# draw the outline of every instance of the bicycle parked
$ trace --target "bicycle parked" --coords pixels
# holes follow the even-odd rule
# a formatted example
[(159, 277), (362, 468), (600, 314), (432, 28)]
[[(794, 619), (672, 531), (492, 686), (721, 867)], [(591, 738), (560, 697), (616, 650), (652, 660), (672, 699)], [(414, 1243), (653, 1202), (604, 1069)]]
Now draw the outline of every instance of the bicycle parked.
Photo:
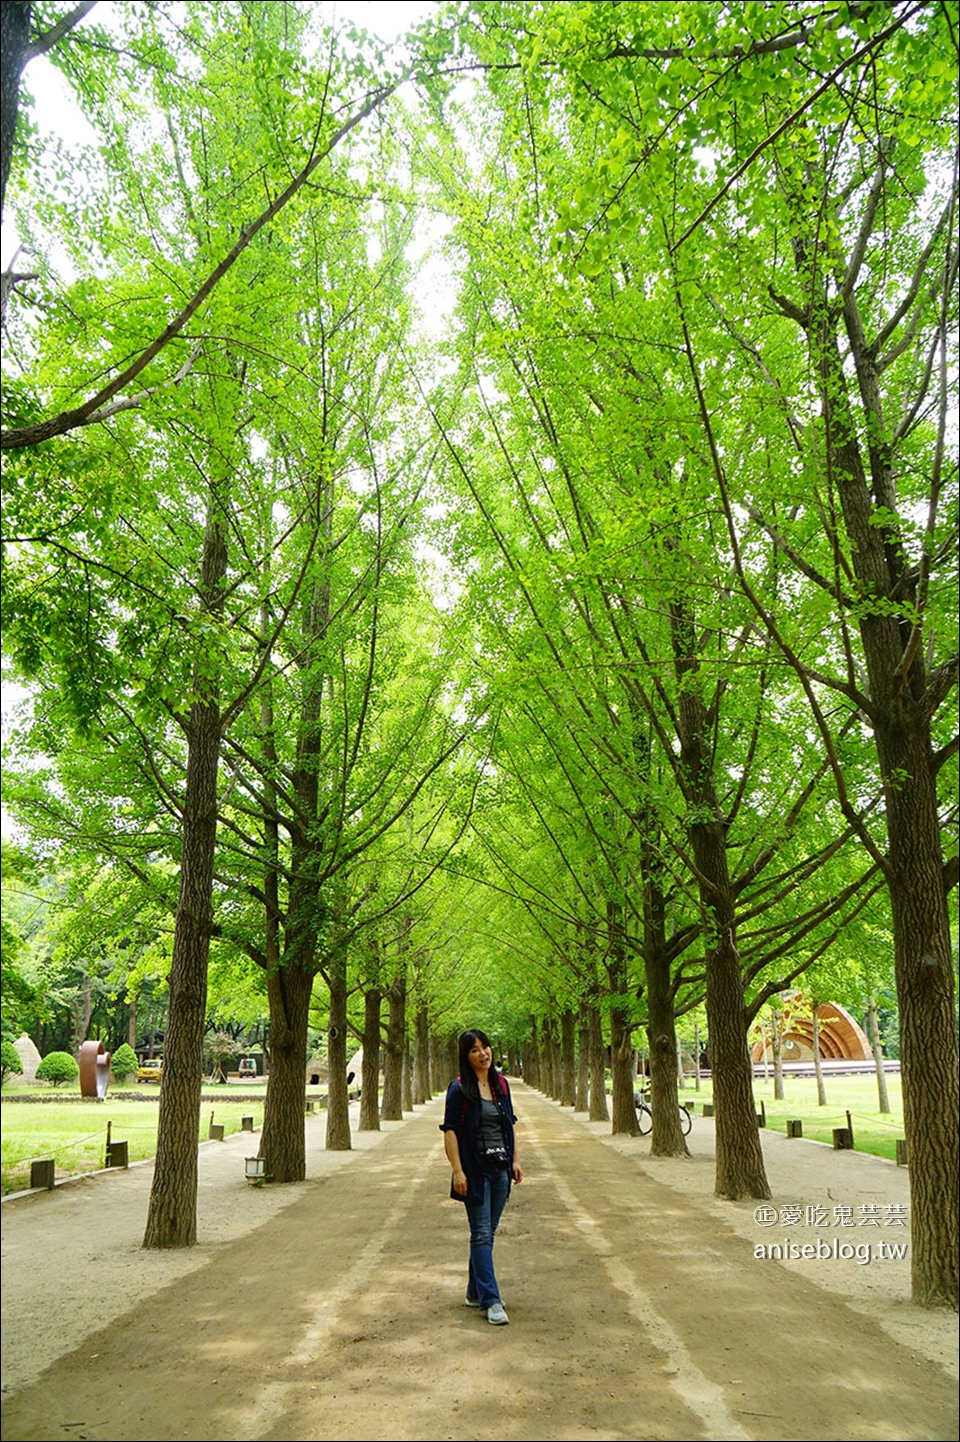
[[(653, 1117), (647, 1088), (635, 1094), (635, 1104), (640, 1132), (645, 1136), (650, 1133), (653, 1123)], [(678, 1103), (680, 1117), (681, 1131), (684, 1136), (688, 1135), (692, 1126), (692, 1115), (684, 1104)]]

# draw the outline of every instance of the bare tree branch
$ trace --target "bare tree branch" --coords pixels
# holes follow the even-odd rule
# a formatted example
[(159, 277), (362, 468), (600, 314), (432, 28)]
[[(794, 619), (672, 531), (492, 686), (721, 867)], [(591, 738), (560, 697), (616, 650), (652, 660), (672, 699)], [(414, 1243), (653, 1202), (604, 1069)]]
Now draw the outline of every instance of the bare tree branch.
[(33, 425), (14, 428), (0, 433), (0, 449), (10, 449), (34, 445), (90, 423), (96, 413), (143, 371), (149, 364), (181, 331), (255, 237), (286, 206), (343, 138), (383, 104), (402, 82), (398, 79), (389, 85), (381, 87), (346, 121), (339, 127), (321, 149), (316, 148), (320, 136), (315, 135), (310, 158), (291, 182), (242, 232), (236, 243), (195, 292), (187, 304), (156, 339), (152, 342), (113, 380), (80, 406)]
[(86, 3), (80, 3), (56, 24), (30, 42), (24, 54), (23, 67), (34, 59), (49, 52), (60, 40), (80, 23), (90, 11), (95, 8), (97, 0), (86, 0)]

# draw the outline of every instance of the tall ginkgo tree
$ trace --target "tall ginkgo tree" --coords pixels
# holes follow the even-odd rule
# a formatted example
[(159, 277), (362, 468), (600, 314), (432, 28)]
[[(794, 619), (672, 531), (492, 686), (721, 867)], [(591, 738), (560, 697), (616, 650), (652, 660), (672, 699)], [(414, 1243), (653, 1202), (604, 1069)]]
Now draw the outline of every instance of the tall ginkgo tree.
[[(9, 384), (5, 535), (15, 544), (4, 587), (23, 675), (45, 674), (61, 683), (72, 725), (138, 736), (167, 803), (177, 818), (179, 881), (157, 1163), (145, 1238), (147, 1246), (190, 1245), (196, 1238), (196, 1148), (222, 741), (266, 678), (272, 647), (266, 635), (250, 665), (250, 644), (260, 618), (266, 558), (245, 520), (263, 514), (263, 475), (253, 437), (266, 432), (278, 357), (269, 344), (271, 321), (291, 283), (280, 213), (313, 200), (306, 181), (318, 182), (338, 147), (387, 96), (356, 49), (337, 46), (329, 34), (317, 62), (301, 47), (304, 14), (284, 7), (193, 6), (175, 28), (164, 10), (123, 12), (129, 46), (106, 49), (125, 58), (88, 87), (106, 135), (104, 168), (89, 204), (105, 217), (96, 234), (98, 274), (92, 278), (80, 233), (67, 224), (70, 202), (36, 192), (26, 174), (18, 211), (35, 247), (71, 243), (80, 278), (64, 284), (45, 271), (46, 313), (20, 315), (22, 373)], [(303, 595), (310, 568), (303, 564), (271, 612), (277, 637)], [(141, 82), (121, 108), (118, 98), (132, 75)]]

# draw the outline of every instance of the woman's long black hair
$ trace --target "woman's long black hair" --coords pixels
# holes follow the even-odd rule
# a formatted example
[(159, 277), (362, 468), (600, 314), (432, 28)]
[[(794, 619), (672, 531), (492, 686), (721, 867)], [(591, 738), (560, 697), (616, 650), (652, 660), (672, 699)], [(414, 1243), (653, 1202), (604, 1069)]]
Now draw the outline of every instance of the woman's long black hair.
[[(459, 1076), (461, 1090), (468, 1099), (475, 1102), (481, 1100), (476, 1074), (469, 1059), (469, 1053), (478, 1039), (484, 1047), (492, 1048), (492, 1042), (482, 1030), (467, 1030), (461, 1034), (458, 1042)], [(495, 1066), (491, 1064), (489, 1075), (492, 1097), (504, 1096), (504, 1090)]]

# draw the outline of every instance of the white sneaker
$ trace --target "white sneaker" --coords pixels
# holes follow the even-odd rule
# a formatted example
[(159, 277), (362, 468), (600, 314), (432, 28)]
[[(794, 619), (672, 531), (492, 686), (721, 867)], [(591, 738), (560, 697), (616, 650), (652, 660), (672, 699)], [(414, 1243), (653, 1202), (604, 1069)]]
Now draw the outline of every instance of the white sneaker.
[(510, 1321), (501, 1301), (497, 1301), (490, 1306), (487, 1310), (487, 1321), (494, 1325), (505, 1325)]

